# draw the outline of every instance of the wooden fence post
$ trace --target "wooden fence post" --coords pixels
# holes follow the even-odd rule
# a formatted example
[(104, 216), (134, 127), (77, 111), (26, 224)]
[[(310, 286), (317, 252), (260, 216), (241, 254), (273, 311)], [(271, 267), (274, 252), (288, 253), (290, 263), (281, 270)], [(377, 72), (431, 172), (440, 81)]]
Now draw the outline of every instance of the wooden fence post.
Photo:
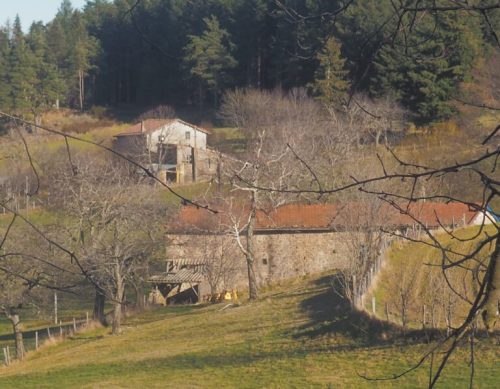
[(4, 358), (4, 362), (7, 367), (9, 364), (8, 356), (7, 354), (7, 350), (4, 346), (3, 350)]
[(86, 325), (88, 328), (89, 324), (89, 314), (87, 310), (86, 315)]
[(372, 311), (375, 316), (376, 314), (376, 298), (374, 295), (372, 298)]
[(48, 338), (51, 339), (51, 336), (50, 329), (48, 326), (47, 329)]
[(10, 348), (8, 345), (6, 348), (7, 352), (7, 356), (8, 364), (12, 363), (11, 362), (10, 349)]
[(60, 327), (60, 336), (62, 339), (63, 335), (63, 330), (61, 325)]
[(356, 280), (356, 276), (354, 274), (352, 277), (352, 283), (353, 297), (354, 305), (357, 307), (359, 304), (358, 298), (359, 299), (357, 288)]
[(58, 322), (58, 300), (57, 291), (54, 291), (54, 322), (57, 326)]
[(76, 334), (77, 329), (76, 324), (76, 320), (77, 319), (73, 318), (73, 329)]
[(38, 331), (35, 331), (35, 349), (38, 350), (39, 346), (39, 338)]

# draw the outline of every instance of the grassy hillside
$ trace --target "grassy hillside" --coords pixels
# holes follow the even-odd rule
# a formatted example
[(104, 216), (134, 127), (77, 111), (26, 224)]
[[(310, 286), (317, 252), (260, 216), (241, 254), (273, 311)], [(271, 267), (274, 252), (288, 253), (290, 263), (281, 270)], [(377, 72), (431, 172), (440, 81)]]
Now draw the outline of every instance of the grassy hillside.
[[(377, 316), (386, 319), (388, 312), (390, 319), (397, 322), (401, 322), (403, 298), (405, 299), (410, 327), (421, 327), (423, 311), (425, 306), (426, 322), (430, 325), (433, 321), (435, 327), (445, 328), (447, 314), (454, 325), (458, 325), (467, 315), (470, 305), (456, 296), (448, 286), (439, 265), (442, 258), (440, 250), (427, 245), (402, 240), (394, 243), (386, 255), (386, 262), (380, 274), (375, 288), (365, 301), (370, 302), (372, 296), (376, 296)], [(447, 276), (450, 283), (456, 291), (472, 300), (474, 288), (471, 272), (457, 267), (447, 271)], [(495, 228), (491, 225), (486, 227), (481, 235), (472, 241), (461, 241), (452, 238), (445, 233), (435, 235), (439, 242), (445, 247), (457, 252), (466, 253), (472, 250), (480, 239), (485, 238), (486, 234), (493, 235)], [(469, 239), (477, 234), (479, 227), (465, 227), (454, 232), (459, 239)], [(476, 259), (487, 260), (493, 249), (491, 245), (484, 248)]]
[[(121, 336), (110, 336), (105, 328), (81, 334), (65, 342), (44, 348), (39, 352), (30, 354), (27, 361), (0, 368), (0, 388), (118, 387), (237, 388), (422, 387), (427, 383), (427, 366), (397, 381), (377, 382), (363, 380), (357, 374), (386, 375), (398, 372), (411, 365), (428, 346), (421, 344), (408, 344), (404, 347), (402, 341), (390, 340), (393, 330), (363, 315), (349, 314), (331, 291), (330, 277), (300, 280), (266, 291), (260, 301), (222, 310), (224, 305), (171, 307), (154, 310), (128, 320)], [(500, 379), (500, 370), (495, 363), (500, 357), (498, 347), (490, 340), (483, 340), (479, 346), (480, 357), (476, 359), (477, 387), (492, 388)], [(441, 387), (462, 387), (467, 378), (467, 347), (459, 351), (445, 371)]]

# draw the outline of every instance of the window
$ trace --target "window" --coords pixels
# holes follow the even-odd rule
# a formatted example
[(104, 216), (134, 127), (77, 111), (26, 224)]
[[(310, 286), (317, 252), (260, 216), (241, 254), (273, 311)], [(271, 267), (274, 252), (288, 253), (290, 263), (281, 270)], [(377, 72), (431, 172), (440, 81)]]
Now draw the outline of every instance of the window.
[(192, 156), (190, 155), (186, 155), (184, 159), (185, 163), (190, 164), (192, 163)]
[(185, 133), (185, 138), (186, 140), (190, 140), (190, 133), (191, 132), (187, 131)]

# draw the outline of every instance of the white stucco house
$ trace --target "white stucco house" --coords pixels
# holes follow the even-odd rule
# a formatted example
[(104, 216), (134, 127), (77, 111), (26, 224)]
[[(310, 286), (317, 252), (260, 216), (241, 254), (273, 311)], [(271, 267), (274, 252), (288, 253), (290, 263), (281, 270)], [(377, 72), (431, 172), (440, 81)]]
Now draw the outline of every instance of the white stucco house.
[(217, 153), (207, 147), (207, 140), (208, 130), (186, 122), (180, 119), (148, 119), (137, 123), (115, 136), (114, 148), (119, 152), (130, 156), (144, 164), (157, 173), (160, 178), (166, 181), (178, 183), (187, 183), (206, 179), (216, 173), (217, 167)]

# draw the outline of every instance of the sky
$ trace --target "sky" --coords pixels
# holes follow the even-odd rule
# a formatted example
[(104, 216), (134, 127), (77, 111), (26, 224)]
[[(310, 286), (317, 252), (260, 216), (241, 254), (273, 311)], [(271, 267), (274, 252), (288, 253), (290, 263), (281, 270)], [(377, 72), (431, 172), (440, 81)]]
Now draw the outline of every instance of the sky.
[[(62, 1), (63, 0), (0, 0), (0, 25), (3, 25), (9, 18), (12, 22), (15, 18), (16, 14), (20, 15), (22, 26), (24, 31), (27, 31), (32, 22), (42, 20), (45, 24), (54, 17)], [(86, 1), (87, 0), (71, 0), (72, 4), (74, 8), (82, 8)]]

